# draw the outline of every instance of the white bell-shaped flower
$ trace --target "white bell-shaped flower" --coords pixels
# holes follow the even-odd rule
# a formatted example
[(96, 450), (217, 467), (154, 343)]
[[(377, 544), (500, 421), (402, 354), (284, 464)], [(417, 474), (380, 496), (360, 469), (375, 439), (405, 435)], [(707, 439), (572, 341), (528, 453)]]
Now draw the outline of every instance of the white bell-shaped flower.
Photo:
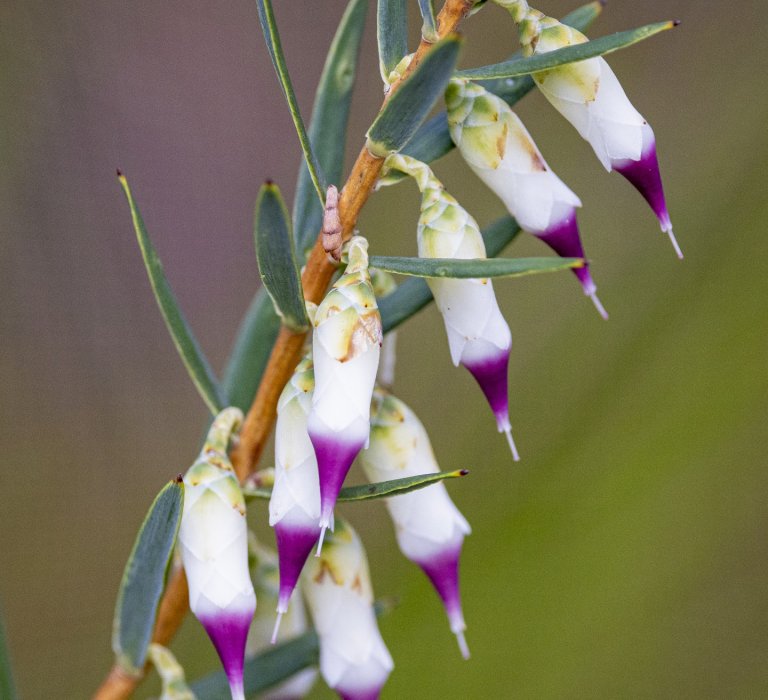
[(314, 321), (313, 352), (315, 387), (312, 398), (312, 407), (308, 419), (308, 430), (317, 458), (321, 507), (319, 552), (326, 528), (330, 526), (336, 499), (353, 460), (368, 439), (370, 403), (379, 361), (382, 332), (381, 320), (368, 271), (367, 241), (358, 235), (349, 241), (347, 270), (334, 284), (317, 310)]
[[(472, 530), (451, 499), (443, 482), (385, 500), (395, 528), (398, 545), (405, 556), (421, 567), (429, 578), (442, 601), (447, 614), (452, 632), (456, 635), (462, 655), (468, 659), (469, 652), (464, 636), (465, 625), (460, 597), (458, 572), (460, 555), (464, 538)], [(384, 481), (429, 473), (437, 473), (439, 469), (427, 432), (418, 418), (406, 404), (392, 395), (377, 389), (374, 393), (371, 418), (371, 435), (369, 446), (360, 453), (360, 462), (370, 482)]]
[(320, 642), (320, 671), (327, 684), (346, 700), (376, 700), (393, 667), (393, 661), (379, 631), (373, 606), (373, 595), (366, 556), (358, 535), (347, 522), (337, 519), (335, 530), (328, 537), (320, 557), (310, 559), (302, 574), (302, 585)]
[[(505, 433), (515, 460), (519, 458), (511, 433), (508, 411), (507, 369), (511, 343), (511, 332), (498, 306), (491, 279), (467, 279), (427, 278), (427, 282), (444, 321), (453, 364), (465, 366), (478, 382), (495, 416), (498, 430)], [(426, 258), (478, 259), (486, 257), (485, 245), (476, 221), (446, 190), (427, 165), (407, 155), (393, 153), (385, 162), (385, 168), (404, 172), (415, 180), (422, 194), (421, 211), (417, 227), (418, 256)]]
[[(476, 84), (457, 79), (451, 81), (445, 95), (451, 137), (465, 160), (476, 174), (503, 202), (522, 229), (541, 239), (562, 257), (584, 257), (576, 216), (576, 208), (581, 206), (581, 201), (550, 168), (520, 119), (503, 100)], [(587, 263), (573, 270), (586, 295), (590, 297), (603, 317), (607, 316), (596, 295), (596, 288)]]
[(228, 678), (234, 700), (243, 698), (243, 662), (247, 632), (256, 607), (256, 598), (248, 570), (247, 534), (245, 501), (227, 454), (227, 442), (242, 420), (242, 412), (236, 408), (227, 408), (216, 417), (200, 456), (184, 476), (185, 491), (184, 506), (178, 538), (182, 559), (189, 586), (190, 609), (203, 625), (217, 650)]

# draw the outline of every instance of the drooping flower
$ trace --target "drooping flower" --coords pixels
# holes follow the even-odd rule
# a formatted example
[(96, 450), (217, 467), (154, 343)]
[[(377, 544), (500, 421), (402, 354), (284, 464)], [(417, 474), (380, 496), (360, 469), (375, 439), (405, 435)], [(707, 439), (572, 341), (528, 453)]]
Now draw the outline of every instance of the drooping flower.
[[(505, 433), (515, 460), (520, 459), (512, 437), (508, 411), (507, 369), (511, 343), (511, 332), (500, 311), (490, 279), (467, 279), (427, 278), (427, 282), (444, 321), (452, 360), (455, 366), (462, 365), (468, 369), (480, 386), (495, 416), (498, 430)], [(485, 246), (477, 223), (467, 211), (449, 194), (427, 165), (411, 157), (401, 154), (392, 154), (385, 162), (385, 167), (401, 171), (414, 178), (422, 194), (421, 211), (417, 227), (418, 252), (420, 257), (430, 258), (476, 259), (486, 257)]]
[[(394, 524), (399, 547), (406, 557), (421, 567), (432, 583), (443, 603), (449, 620), (451, 630), (456, 636), (463, 656), (468, 659), (469, 651), (464, 637), (465, 625), (460, 597), (458, 573), (460, 556), (464, 537), (471, 532), (469, 525), (450, 498), (444, 484), (439, 483), (419, 490), (386, 499), (386, 505)], [(371, 437), (369, 445), (360, 455), (360, 462), (369, 480), (374, 482), (438, 472), (439, 468), (426, 430), (418, 418), (406, 404), (392, 395), (378, 389), (374, 393), (371, 418)]]
[(347, 522), (337, 518), (334, 532), (329, 534), (320, 557), (310, 559), (302, 574), (302, 585), (320, 642), (320, 670), (325, 682), (345, 700), (373, 700), (377, 698), (394, 665), (390, 654), (379, 632), (373, 607), (373, 594), (366, 555), (359, 537)]
[[(682, 258), (682, 253), (673, 234), (660, 175), (653, 130), (648, 123), (629, 101), (620, 83), (604, 58), (594, 57), (532, 74), (533, 78), (543, 95), (577, 130), (582, 137), (589, 142), (604, 167), (609, 171), (615, 169), (631, 182), (651, 206), (663, 232), (667, 233), (678, 257)], [(523, 53), (528, 56), (541, 54), (588, 41), (584, 33), (528, 7), (526, 0), (493, 0), (498, 4), (508, 9), (518, 24)]]
[(242, 421), (242, 412), (236, 408), (227, 408), (215, 418), (200, 456), (184, 476), (185, 491), (184, 506), (178, 538), (183, 564), (188, 579), (190, 608), (206, 630), (216, 648), (229, 681), (233, 700), (243, 699), (243, 663), (247, 633), (256, 607), (256, 598), (248, 570), (247, 535), (245, 500), (227, 454), (227, 443)]
[(382, 332), (381, 320), (368, 271), (367, 240), (356, 235), (349, 241), (347, 270), (334, 284), (317, 310), (314, 321), (313, 350), (315, 385), (308, 422), (308, 430), (317, 458), (321, 507), (319, 553), (325, 531), (330, 525), (337, 496), (353, 461), (368, 438), (369, 428), (370, 402), (379, 361)]
[[(584, 257), (576, 216), (576, 208), (581, 206), (581, 201), (557, 176), (548, 165), (520, 119), (504, 101), (481, 86), (464, 80), (453, 79), (445, 94), (451, 138), (470, 167), (503, 202), (520, 227), (544, 241), (562, 257)], [(596, 294), (596, 288), (587, 263), (582, 267), (574, 269), (576, 277), (603, 317), (608, 318)]]
[(273, 635), (276, 640), (281, 617), (287, 612), (290, 599), (306, 559), (318, 540), (320, 517), (320, 493), (317, 460), (307, 430), (307, 417), (311, 409), (314, 375), (311, 357), (306, 357), (299, 364), (278, 400), (275, 436), (275, 479), (269, 506), (270, 524), (275, 530), (279, 562), (280, 587), (277, 605), (277, 618)]
[(196, 696), (190, 689), (186, 681), (184, 670), (170, 650), (158, 643), (151, 643), (148, 648), (148, 655), (159, 675), (162, 683), (162, 692), (158, 700), (196, 700)]
[[(268, 648), (272, 640), (273, 628), (273, 611), (278, 602), (281, 584), (277, 553), (257, 541), (253, 533), (249, 531), (249, 562), (252, 580), (254, 581), (257, 595), (260, 602), (251, 625), (246, 646), (246, 660), (255, 656)], [(264, 700), (298, 700), (306, 696), (314, 684), (317, 677), (317, 668), (309, 667), (298, 672), (260, 696)], [(308, 630), (308, 617), (302, 597), (298, 594), (285, 614), (276, 641), (286, 642), (303, 634)], [(315, 527), (315, 538), (318, 533)]]

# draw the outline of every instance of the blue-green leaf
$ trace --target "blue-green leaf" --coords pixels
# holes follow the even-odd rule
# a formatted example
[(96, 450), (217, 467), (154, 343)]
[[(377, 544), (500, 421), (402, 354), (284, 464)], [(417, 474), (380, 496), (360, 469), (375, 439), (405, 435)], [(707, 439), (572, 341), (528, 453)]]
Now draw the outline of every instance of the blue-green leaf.
[(437, 26), (434, 9), (434, 4), (433, 0), (418, 0), (419, 7), (423, 20), (422, 35), (425, 40), (432, 42), (436, 41), (438, 37), (437, 30)]
[(16, 700), (18, 697), (14, 680), (12, 667), (3, 619), (0, 614), (0, 697), (4, 700)]
[(118, 178), (128, 201), (137, 238), (143, 259), (156, 300), (178, 352), (193, 382), (213, 416), (228, 405), (228, 401), (181, 310), (166, 277), (160, 260), (150, 238), (139, 210), (134, 200), (126, 178), (118, 170)]
[[(400, 152), (426, 163), (430, 163), (445, 155), (454, 148), (449, 132), (446, 112), (441, 112), (419, 127), (416, 133)], [(535, 86), (531, 76), (522, 76), (517, 78), (505, 78), (483, 81), (479, 81), (481, 85), (513, 106)], [(596, 0), (578, 8), (564, 17), (561, 21), (580, 30), (586, 30), (602, 11), (604, 4)], [(384, 178), (385, 184), (392, 184), (407, 176), (399, 171), (392, 170)]]
[[(244, 686), (246, 698), (263, 691), (277, 684), (310, 665), (317, 665), (319, 658), (319, 641), (315, 631), (310, 631), (299, 637), (273, 647), (251, 659), (246, 660), (244, 671)], [(223, 671), (217, 671), (194, 682), (191, 687), (198, 700), (230, 700), (231, 696), (228, 681)]]
[(575, 62), (603, 55), (629, 46), (676, 26), (676, 22), (668, 21), (646, 25), (632, 30), (620, 32), (593, 40), (533, 56), (513, 58), (503, 62), (479, 68), (459, 71), (457, 77), (474, 80), (509, 78), (531, 74)]
[(420, 63), (386, 102), (367, 134), (367, 146), (371, 153), (383, 158), (391, 152), (399, 151), (409, 140), (429, 113), (438, 97), (442, 94), (456, 64), (461, 43), (459, 36), (451, 35), (434, 44)]
[[(309, 130), (309, 139), (318, 162), (329, 183), (340, 185), (342, 176), (347, 126), (357, 66), (360, 42), (365, 24), (367, 0), (350, 0), (333, 39), (317, 89)], [(293, 206), (293, 226), (299, 259), (303, 260), (305, 254), (314, 244), (322, 224), (323, 207), (314, 194), (312, 182), (305, 162), (301, 163)]]
[(271, 0), (256, 0), (259, 19), (269, 54), (277, 74), (280, 85), (286, 99), (294, 126), (297, 132), (306, 164), (320, 203), (324, 205), (326, 190), (327, 186), (317, 159), (314, 153), (301, 116), (283, 52)]
[(125, 568), (117, 600), (113, 626), (112, 645), (117, 664), (129, 674), (140, 674), (145, 662), (158, 608), (183, 512), (184, 485), (180, 476), (165, 486), (154, 500), (141, 527)]
[(253, 400), (280, 328), (280, 320), (275, 311), (274, 306), (265, 289), (261, 288), (255, 295), (248, 310), (243, 318), (223, 375), (223, 385), (230, 399), (231, 404), (247, 412)]
[(408, 52), (407, 41), (407, 15), (406, 0), (378, 0), (377, 11), (377, 38), (380, 67), (382, 78), (386, 83), (389, 75)]
[(254, 233), (256, 252), (261, 279), (275, 306), (277, 312), (284, 324), (293, 331), (300, 332), (307, 330), (310, 325), (306, 310), (300, 275), (297, 265), (287, 209), (279, 189), (274, 183), (268, 182), (262, 186), (256, 201), (254, 223)]
[[(409, 278), (402, 282), (393, 293), (378, 300), (378, 304), (382, 319), (384, 333), (391, 331), (430, 303), (433, 297), (424, 279), (418, 278)], [(486, 248), (487, 256), (492, 257), (497, 255), (522, 231), (514, 220), (508, 216), (504, 216), (483, 229), (482, 233)]]
[[(337, 500), (347, 502), (368, 500), (399, 495), (423, 488), (443, 480), (466, 476), (469, 472), (465, 469), (448, 472), (430, 473), (367, 484), (342, 488)], [(260, 488), (244, 487), (243, 492), (247, 499), (257, 498), (264, 499), (270, 499), (272, 492), (270, 488)]]
[(558, 271), (583, 266), (584, 261), (580, 258), (545, 257), (523, 258), (486, 258), (468, 259), (370, 256), (370, 264), (387, 272), (417, 277), (470, 279), (475, 278), (515, 277), (538, 273)]

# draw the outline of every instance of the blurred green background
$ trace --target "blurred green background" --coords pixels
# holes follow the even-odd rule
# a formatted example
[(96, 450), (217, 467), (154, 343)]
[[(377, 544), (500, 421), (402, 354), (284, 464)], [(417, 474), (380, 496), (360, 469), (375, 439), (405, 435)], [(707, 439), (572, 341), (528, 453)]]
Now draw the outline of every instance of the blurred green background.
[[(397, 595), (401, 605), (380, 623), (397, 665), (384, 698), (768, 698), (768, 473), (766, 469), (768, 248), (766, 183), (768, 103), (764, 0), (728, 4), (678, 0), (612, 1), (590, 33), (596, 36), (662, 19), (680, 18), (682, 26), (609, 59), (636, 106), (655, 128), (671, 216), (687, 259), (679, 263), (643, 201), (620, 176), (606, 174), (578, 134), (534, 92), (518, 110), (550, 163), (585, 202), (580, 218), (585, 247), (611, 321), (603, 323), (568, 273), (498, 282), (495, 288), (515, 338), (510, 369), (511, 414), (523, 461), (514, 465), (470, 376), (451, 367), (439, 316), (431, 307), (401, 329), (397, 392), (423, 418), (444, 469), (470, 467), (472, 476), (448, 488), (475, 530), (465, 545), (462, 580), (472, 659), (464, 664), (426, 578), (399, 555), (381, 503), (343, 508), (366, 541), (377, 595)], [(238, 322), (259, 282), (251, 242), (252, 204), (261, 181), (271, 176), (291, 198), (300, 151), (260, 35), (254, 3), (27, 1), (0, 4), (0, 295), (0, 436), (2, 440), (0, 592), (19, 689), (24, 698), (87, 698), (111, 663), (110, 632), (115, 594), (136, 530), (155, 492), (194, 458), (206, 412), (174, 351), (150, 292), (114, 168), (126, 171), (178, 297), (213, 365), (221, 370)], [(276, 9), (302, 109), (308, 117), (322, 62), (344, 2), (279, 3)], [(402, 184), (373, 198), (359, 225), (378, 253), (413, 254), (417, 198), (413, 185)], [(464, 67), (500, 60), (514, 48), (512, 24), (490, 6), (465, 25)], [(350, 131), (349, 156), (354, 156), (381, 100), (371, 7)], [(500, 205), (453, 153), (436, 167), (454, 194), (485, 224), (503, 213)], [(210, 646), (190, 621), (174, 646), (192, 677), (216, 665)], [(506, 254), (547, 254), (536, 240), (520, 239)], [(540, 9), (561, 16), (577, 3), (546, 0)]]

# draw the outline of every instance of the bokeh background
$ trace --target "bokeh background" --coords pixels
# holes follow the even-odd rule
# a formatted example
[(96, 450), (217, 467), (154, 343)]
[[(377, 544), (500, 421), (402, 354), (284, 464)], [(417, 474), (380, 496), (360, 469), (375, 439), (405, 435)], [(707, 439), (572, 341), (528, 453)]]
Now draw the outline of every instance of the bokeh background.
[[(611, 322), (602, 322), (568, 273), (499, 282), (497, 292), (515, 338), (511, 366), (512, 420), (524, 461), (514, 466), (472, 379), (451, 366), (439, 316), (431, 307), (402, 328), (396, 389), (426, 423), (443, 468), (471, 467), (472, 476), (448, 488), (475, 529), (465, 546), (462, 575), (472, 661), (462, 663), (438, 604), (422, 574), (401, 558), (381, 503), (344, 508), (366, 541), (376, 592), (399, 597), (400, 606), (380, 623), (397, 665), (384, 698), (768, 698), (768, 473), (766, 469), (768, 248), (766, 183), (768, 103), (764, 2), (612, 1), (590, 33), (596, 36), (662, 19), (680, 18), (682, 26), (609, 59), (635, 103), (655, 128), (671, 213), (686, 259), (679, 263), (643, 201), (621, 177), (607, 174), (575, 132), (534, 92), (518, 109), (552, 166), (583, 197), (582, 234)], [(111, 663), (110, 632), (115, 593), (135, 532), (155, 492), (194, 458), (206, 412), (172, 346), (154, 302), (114, 171), (119, 165), (130, 180), (175, 291), (214, 367), (222, 369), (240, 318), (259, 283), (251, 239), (252, 204), (261, 181), (270, 176), (291, 199), (300, 151), (260, 35), (253, 2), (29, 1), (0, 3), (0, 428), (3, 462), (0, 472), (0, 592), (19, 689), (24, 698), (87, 698)], [(308, 118), (322, 62), (344, 2), (277, 3), (277, 15), (302, 110)], [(418, 197), (412, 184), (377, 194), (360, 221), (376, 252), (413, 254)], [(489, 6), (465, 25), (464, 67), (500, 60), (514, 48), (512, 25), (500, 10)], [(371, 3), (350, 130), (349, 156), (353, 158), (381, 100)], [(436, 167), (454, 194), (485, 224), (503, 210), (453, 153)], [(194, 624), (188, 621), (174, 647), (194, 677), (215, 666), (214, 654)], [(537, 241), (520, 239), (507, 254), (547, 254)], [(562, 16), (575, 1), (541, 0), (541, 9)], [(312, 697), (331, 697), (319, 683)]]

